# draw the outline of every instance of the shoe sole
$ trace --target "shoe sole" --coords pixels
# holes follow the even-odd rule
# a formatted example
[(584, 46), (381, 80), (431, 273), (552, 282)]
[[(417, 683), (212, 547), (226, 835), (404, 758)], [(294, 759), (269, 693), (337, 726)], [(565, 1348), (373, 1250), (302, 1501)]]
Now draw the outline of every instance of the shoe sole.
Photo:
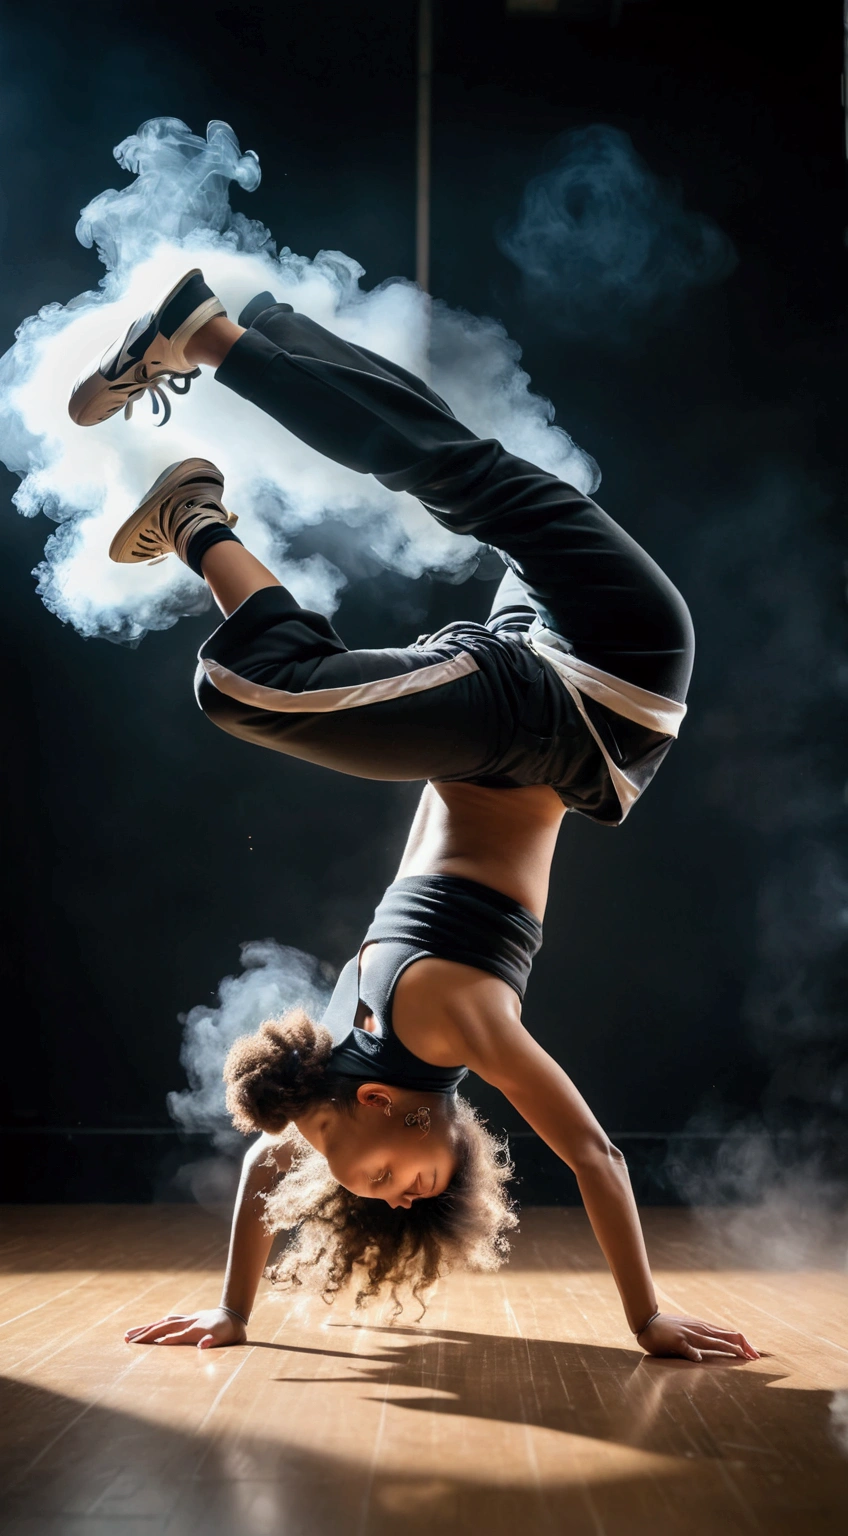
[[(170, 551), (151, 557), (139, 557), (126, 553), (150, 516), (156, 513), (164, 500), (194, 476), (202, 476), (205, 483), (213, 482), (219, 485), (223, 493), (224, 477), (218, 467), (205, 459), (195, 458), (177, 462), (169, 466), (157, 478), (134, 511), (118, 530), (109, 547), (109, 558), (116, 563), (139, 564), (155, 564), (165, 558)], [(235, 514), (227, 514), (236, 522)]]
[[(112, 392), (124, 392), (127, 388), (127, 380), (110, 384), (100, 372), (100, 363), (109, 351), (108, 347), (90, 373), (74, 386), (68, 406), (69, 415), (76, 425), (85, 427), (100, 424), (125, 407), (126, 395), (118, 399), (105, 410), (98, 409)], [(197, 267), (184, 274), (181, 278), (162, 299), (154, 313), (154, 317), (159, 319), (167, 306), (193, 277), (203, 274)], [(185, 328), (185, 321), (174, 335), (178, 336)], [(209, 305), (219, 302), (210, 300), (205, 305)], [(217, 313), (222, 312), (219, 306)]]

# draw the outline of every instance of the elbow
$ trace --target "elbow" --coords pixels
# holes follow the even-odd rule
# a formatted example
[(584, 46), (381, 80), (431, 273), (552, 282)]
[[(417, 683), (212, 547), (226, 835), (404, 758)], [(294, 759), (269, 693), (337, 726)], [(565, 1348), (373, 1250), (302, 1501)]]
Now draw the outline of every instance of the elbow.
[(627, 1165), (623, 1153), (606, 1137), (602, 1135), (590, 1138), (580, 1149), (570, 1165), (578, 1179), (582, 1177), (596, 1177), (611, 1172), (618, 1176), (627, 1173)]

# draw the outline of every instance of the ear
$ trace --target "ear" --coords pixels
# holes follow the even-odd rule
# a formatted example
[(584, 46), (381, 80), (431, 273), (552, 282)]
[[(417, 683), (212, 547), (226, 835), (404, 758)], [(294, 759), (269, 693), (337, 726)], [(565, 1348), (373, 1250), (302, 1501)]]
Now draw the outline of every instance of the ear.
[(393, 1108), (395, 1090), (384, 1084), (376, 1082), (365, 1082), (358, 1086), (356, 1095), (357, 1103), (371, 1109), (377, 1110), (386, 1116), (390, 1116)]

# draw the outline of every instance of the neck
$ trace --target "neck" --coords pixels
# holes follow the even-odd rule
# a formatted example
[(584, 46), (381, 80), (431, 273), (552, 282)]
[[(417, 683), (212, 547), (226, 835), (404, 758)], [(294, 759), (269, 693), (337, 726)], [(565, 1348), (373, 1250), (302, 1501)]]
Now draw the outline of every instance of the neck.
[(421, 798), (397, 876), (451, 874), (470, 878), (510, 896), (542, 919), (547, 901), (550, 867), (565, 808), (554, 791), (545, 786), (511, 790), (489, 789), (465, 783), (449, 784), (428, 784)]

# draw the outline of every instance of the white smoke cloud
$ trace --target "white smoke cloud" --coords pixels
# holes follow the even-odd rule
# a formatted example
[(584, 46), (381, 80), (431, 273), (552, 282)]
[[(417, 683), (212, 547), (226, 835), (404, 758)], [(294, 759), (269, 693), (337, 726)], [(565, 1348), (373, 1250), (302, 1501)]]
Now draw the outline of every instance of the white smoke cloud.
[(241, 944), (242, 974), (226, 977), (218, 985), (216, 1005), (200, 1004), (179, 1018), (185, 1029), (180, 1059), (188, 1078), (190, 1088), (168, 1094), (168, 1109), (175, 1120), (187, 1131), (211, 1132), (217, 1146), (223, 1151), (244, 1147), (243, 1137), (232, 1129), (226, 1109), (222, 1075), (224, 1062), (231, 1045), (239, 1036), (255, 1032), (265, 1020), (278, 1017), (300, 1003), (313, 1018), (322, 1018), (333, 986), (331, 970), (308, 954), (268, 939)]
[(366, 294), (359, 285), (364, 269), (341, 252), (321, 252), (312, 261), (285, 248), (277, 255), (269, 230), (228, 207), (230, 180), (251, 191), (261, 179), (256, 154), (243, 154), (230, 127), (213, 121), (202, 139), (175, 117), (150, 120), (115, 149), (115, 158), (137, 178), (127, 188), (102, 192), (83, 210), (76, 232), (83, 245), (95, 245), (107, 271), (98, 288), (65, 304), (49, 303), (20, 326), (15, 343), (0, 362), (0, 458), (23, 478), (14, 503), (26, 517), (43, 511), (57, 523), (38, 571), (38, 590), (48, 608), (83, 634), (131, 642), (209, 604), (203, 583), (174, 559), (144, 569), (117, 566), (107, 559), (112, 533), (165, 465), (192, 454), (212, 458), (227, 475), (227, 504), (240, 515), (239, 534), (305, 604), (333, 613), (345, 575), (320, 554), (295, 562), (286, 554), (293, 535), (332, 516), (350, 525), (385, 564), (411, 577), (428, 570), (468, 575), (474, 567), (476, 545), (442, 530), (412, 498), (394, 496), (374, 481), (327, 461), (205, 372), (160, 434), (144, 400), (129, 425), (119, 416), (93, 429), (76, 428), (67, 415), (67, 399), (78, 373), (188, 268), (199, 265), (233, 317), (256, 292), (268, 290), (351, 342), (360, 342), (420, 374), (426, 370), (428, 341), (432, 343), (431, 381), (471, 427), (585, 490), (596, 487), (598, 466), (552, 423), (552, 406), (530, 392), (518, 350), (501, 326), (432, 304), (414, 284), (398, 278)]
[(544, 304), (548, 320), (561, 329), (629, 340), (636, 325), (646, 317), (673, 313), (689, 288), (717, 283), (731, 272), (737, 260), (730, 240), (709, 217), (684, 208), (679, 186), (656, 175), (638, 153), (627, 134), (608, 125), (596, 124), (564, 134), (554, 146), (557, 162), (527, 183), (515, 223), (499, 232), (499, 246), (527, 279), (529, 297)]

